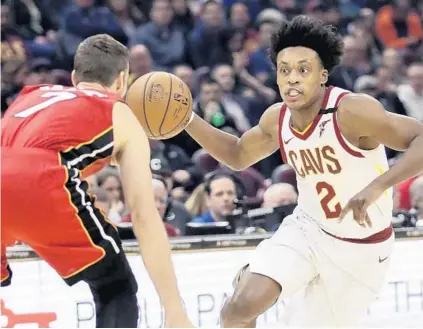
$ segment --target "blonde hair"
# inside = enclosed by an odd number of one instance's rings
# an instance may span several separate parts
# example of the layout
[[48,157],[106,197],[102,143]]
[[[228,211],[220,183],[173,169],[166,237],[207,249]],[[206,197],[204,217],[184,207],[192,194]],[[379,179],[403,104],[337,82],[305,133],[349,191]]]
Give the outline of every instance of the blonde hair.
[[195,217],[199,216],[204,213],[208,210],[206,205],[205,198],[205,185],[206,184],[202,183],[195,188],[191,195],[187,200],[185,204],[186,209],[190,212],[193,217]]

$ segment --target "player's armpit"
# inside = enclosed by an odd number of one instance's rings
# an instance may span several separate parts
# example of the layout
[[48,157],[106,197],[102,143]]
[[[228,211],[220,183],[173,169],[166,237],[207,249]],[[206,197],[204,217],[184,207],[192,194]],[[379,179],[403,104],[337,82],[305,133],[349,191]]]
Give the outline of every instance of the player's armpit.
[[127,105],[122,103],[117,103],[114,108],[113,119],[115,142],[115,156],[120,167],[122,183],[126,200],[130,209],[134,232],[139,242],[140,251],[147,269],[154,283],[166,312],[166,317],[184,318],[184,313],[171,260],[171,255],[167,235],[161,218],[156,208],[154,200],[150,167],[150,150],[147,137],[134,115]]
[[275,152],[279,147],[279,143],[277,135],[277,127],[281,108],[281,104],[279,103],[268,108],[262,116],[258,125],[245,132],[238,141],[238,146],[240,150],[240,161],[244,169],[269,156]]
[[[417,136],[421,135],[423,130],[423,124],[412,118],[392,113],[385,110],[379,101],[367,95],[361,94],[350,94],[343,98],[339,107],[338,114],[338,120],[340,127],[342,133],[348,136],[354,136],[358,138],[369,138],[376,144],[382,144],[392,149],[403,151],[407,149]],[[359,143],[358,147],[362,146]]]

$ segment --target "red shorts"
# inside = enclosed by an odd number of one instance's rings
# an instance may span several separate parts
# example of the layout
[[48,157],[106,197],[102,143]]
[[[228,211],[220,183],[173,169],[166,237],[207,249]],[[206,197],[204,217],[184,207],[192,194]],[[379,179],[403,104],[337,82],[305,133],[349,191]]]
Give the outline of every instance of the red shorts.
[[39,149],[24,148],[20,150],[3,148],[1,156],[2,163],[1,172],[1,213],[2,259],[1,266],[2,282],[7,281],[11,274],[4,256],[4,245],[10,245],[17,241],[27,244],[43,259],[48,263],[71,285],[83,279],[83,274],[88,272],[91,274],[106,264],[121,251],[121,243],[116,229],[107,219],[105,214],[94,205],[94,199],[87,192],[88,184],[80,178],[79,172],[75,169],[70,169],[60,164],[59,156],[56,152]]

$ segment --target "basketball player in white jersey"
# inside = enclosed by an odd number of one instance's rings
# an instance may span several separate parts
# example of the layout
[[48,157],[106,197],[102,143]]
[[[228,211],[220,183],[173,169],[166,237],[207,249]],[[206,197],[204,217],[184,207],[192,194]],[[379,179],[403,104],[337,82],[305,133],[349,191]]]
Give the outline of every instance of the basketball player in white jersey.
[[[355,94],[339,88],[326,86],[329,73],[340,61],[343,49],[342,38],[331,29],[309,18],[300,16],[282,26],[272,38],[271,57],[277,69],[277,81],[283,102],[269,107],[262,116],[259,124],[238,138],[213,128],[196,115],[186,131],[215,158],[235,170],[243,170],[280,149],[284,162],[289,164],[296,170],[299,193],[298,206],[292,215],[286,218],[272,238],[262,242],[253,253],[248,265],[237,276],[235,292],[222,309],[221,319],[223,327],[253,327],[257,317],[274,304],[279,297],[290,299],[284,315],[286,324],[297,327],[317,326],[328,327],[354,326],[383,286],[393,246],[394,236],[391,224],[392,212],[392,186],[423,171],[423,125],[414,119],[386,112],[378,101],[366,95]],[[395,166],[389,169],[383,146],[406,152]]]

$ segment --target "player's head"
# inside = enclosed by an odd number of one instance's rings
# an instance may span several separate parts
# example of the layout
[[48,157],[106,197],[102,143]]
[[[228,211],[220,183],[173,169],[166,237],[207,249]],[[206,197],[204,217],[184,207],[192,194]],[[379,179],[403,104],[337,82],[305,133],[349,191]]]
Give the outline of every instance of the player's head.
[[331,26],[326,26],[322,23],[305,16],[298,16],[289,22],[283,22],[277,32],[272,35],[270,51],[270,57],[277,70],[277,81],[282,98],[289,108],[294,109],[306,108],[315,102],[319,98],[322,86],[326,84],[330,72],[335,66],[339,64],[343,48],[343,44],[341,36],[334,31]]
[[126,93],[127,87],[129,65],[128,54],[128,49],[110,36],[105,34],[100,34],[85,39],[78,47],[74,60],[74,69],[72,73],[72,81],[75,86],[82,82],[89,83],[96,83],[113,92],[117,93],[123,97]]

